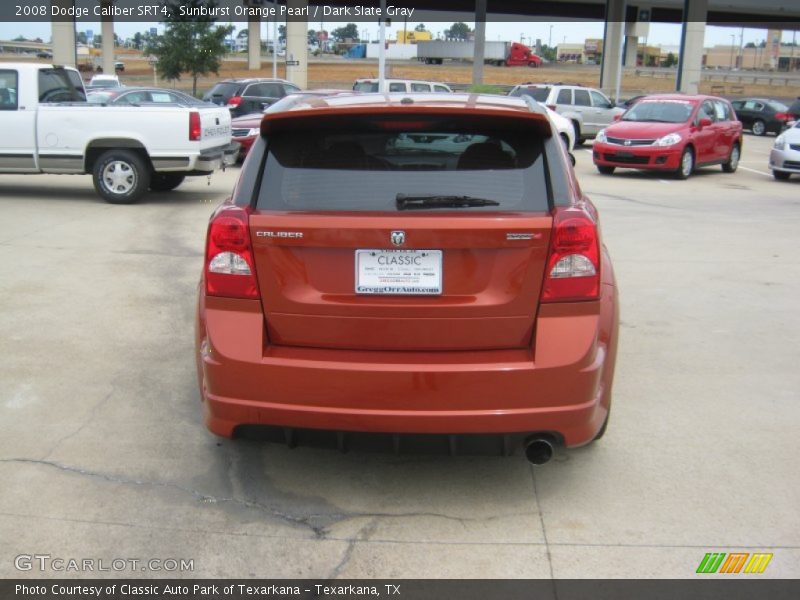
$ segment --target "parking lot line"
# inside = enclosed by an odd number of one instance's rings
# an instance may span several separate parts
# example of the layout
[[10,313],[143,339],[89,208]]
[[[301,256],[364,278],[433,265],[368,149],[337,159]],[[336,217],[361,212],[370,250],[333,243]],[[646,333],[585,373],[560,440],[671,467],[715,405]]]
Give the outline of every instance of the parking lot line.
[[739,165],[739,168],[751,172],[763,175],[770,178],[773,176],[769,173],[766,173],[766,172]]

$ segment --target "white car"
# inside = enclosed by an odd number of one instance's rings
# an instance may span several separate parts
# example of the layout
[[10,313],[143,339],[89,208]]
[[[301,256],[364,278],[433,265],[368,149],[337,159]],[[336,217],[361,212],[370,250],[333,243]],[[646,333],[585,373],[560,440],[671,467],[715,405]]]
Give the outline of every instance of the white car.
[[375,78],[356,79],[353,85],[353,91],[365,93],[373,93],[377,92],[390,93],[401,93],[405,92],[414,93],[424,93],[431,92],[452,93],[452,89],[447,85],[439,82],[404,79],[385,79],[383,88],[379,90],[379,80]]
[[96,89],[101,88],[113,88],[120,87],[121,85],[118,75],[99,74],[92,77],[87,87]]
[[773,173],[774,178],[778,180],[788,180],[792,174],[800,175],[800,120],[777,137],[770,155],[769,166]]
[[567,149],[570,153],[574,150],[575,140],[575,130],[572,121],[549,108],[545,106],[547,112]]

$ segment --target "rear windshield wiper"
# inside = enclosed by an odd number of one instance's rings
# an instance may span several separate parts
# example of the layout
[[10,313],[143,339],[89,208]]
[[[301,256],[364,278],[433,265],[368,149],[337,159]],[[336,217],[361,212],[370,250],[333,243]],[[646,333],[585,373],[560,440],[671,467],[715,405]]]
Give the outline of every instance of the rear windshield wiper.
[[500,206],[499,202],[493,200],[468,196],[444,195],[418,196],[407,196],[403,194],[397,194],[396,199],[396,205],[398,210],[408,210],[432,208],[460,208],[490,206]]

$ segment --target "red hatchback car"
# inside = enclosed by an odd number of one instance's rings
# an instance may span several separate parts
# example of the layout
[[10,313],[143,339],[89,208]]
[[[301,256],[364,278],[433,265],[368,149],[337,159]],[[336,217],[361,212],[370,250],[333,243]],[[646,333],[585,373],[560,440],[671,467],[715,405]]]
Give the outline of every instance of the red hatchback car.
[[732,173],[737,169],[742,149],[742,124],[738,121],[730,103],[725,99],[709,96],[690,96],[674,94],[648,96],[639,100],[615,123],[598,133],[593,146],[593,159],[599,173],[612,174],[617,167],[673,172],[679,179],[686,179],[700,166],[721,165],[724,172]]
[[196,322],[196,360],[206,424],[218,436],[232,437],[241,425],[270,425],[293,445],[298,429],[335,431],[341,448],[352,433],[439,434],[456,451],[464,434],[488,434],[506,454],[522,441],[529,460],[540,464],[551,457],[555,445],[577,446],[591,442],[604,432],[610,409],[618,324],[617,291],[610,259],[601,239],[596,210],[579,188],[566,153],[543,108],[518,98],[456,94],[373,94],[300,100],[286,110],[266,114],[231,198],[213,213],[209,225]]

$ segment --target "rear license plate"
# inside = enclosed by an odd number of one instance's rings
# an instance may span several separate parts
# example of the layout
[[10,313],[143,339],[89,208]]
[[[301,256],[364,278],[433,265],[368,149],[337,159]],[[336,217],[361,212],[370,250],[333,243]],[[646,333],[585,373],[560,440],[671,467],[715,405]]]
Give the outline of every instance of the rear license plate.
[[438,295],[442,293],[442,250],[400,250],[358,249],[355,253],[355,293],[361,294],[404,295]]

